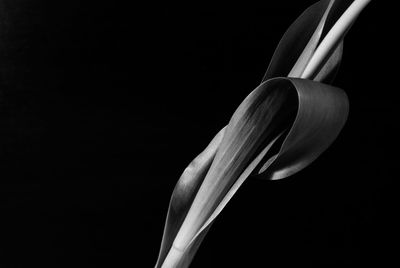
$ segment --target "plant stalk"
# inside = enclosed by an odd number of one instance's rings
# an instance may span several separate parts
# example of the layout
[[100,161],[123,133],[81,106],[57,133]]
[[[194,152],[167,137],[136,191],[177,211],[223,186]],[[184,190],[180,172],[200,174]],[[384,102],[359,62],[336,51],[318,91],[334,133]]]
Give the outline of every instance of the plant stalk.
[[336,48],[337,44],[342,40],[344,36],[350,28],[361,12],[367,5],[371,0],[355,0],[347,9],[330,30],[317,48],[306,67],[300,78],[307,78],[312,77],[319,67],[323,62],[332,50]]
[[180,250],[173,246],[172,246],[165,259],[165,260],[162,265],[161,268],[184,268],[179,264],[181,264],[182,258],[184,255],[185,251]]

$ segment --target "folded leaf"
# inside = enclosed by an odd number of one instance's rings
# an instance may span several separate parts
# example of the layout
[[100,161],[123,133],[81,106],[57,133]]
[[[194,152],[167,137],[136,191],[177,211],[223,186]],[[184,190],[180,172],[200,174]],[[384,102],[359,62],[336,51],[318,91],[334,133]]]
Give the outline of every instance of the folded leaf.
[[[181,265],[175,267],[185,267],[182,263],[188,261],[195,252],[210,225],[248,176],[252,173],[267,179],[279,179],[293,174],[308,165],[331,144],[342,128],[347,117],[348,109],[348,102],[345,94],[342,90],[323,84],[303,79],[285,78],[276,78],[263,83],[246,98],[236,111],[226,129],[222,140],[211,165],[199,188],[194,180],[191,189],[198,188],[195,198],[191,197],[192,203],[189,209],[185,204],[185,212],[181,211],[181,215],[186,215],[185,219],[180,218],[180,228],[170,249],[175,254],[188,255],[179,259]],[[268,153],[277,140],[281,140],[278,152],[272,156]],[[284,140],[278,138],[285,133]]]
[[[280,179],[291,175],[307,166],[321,154],[332,143],[339,133],[343,126],[347,118],[348,112],[348,100],[346,94],[340,89],[319,83],[303,79],[283,78],[276,78],[262,84],[255,91],[265,92],[270,94],[274,91],[290,91],[297,95],[297,102],[285,102],[287,110],[296,109],[295,119],[287,126],[290,130],[287,133],[283,141],[278,147],[278,153],[271,155],[271,148],[276,142],[282,134],[276,136],[274,140],[266,142],[269,144],[259,153],[247,167],[245,171],[237,178],[232,186],[207,221],[202,227],[197,235],[209,226],[234,194],[253,170],[260,177],[273,180]],[[246,99],[235,113],[231,122],[235,121],[234,117],[244,118],[248,116],[245,114],[252,110],[251,106],[246,104]],[[275,115],[281,117],[281,112]],[[248,98],[254,96],[251,94]]]
[[281,83],[291,84],[291,87],[297,91],[299,106],[296,118],[277,155],[272,159],[264,159],[262,164],[259,169],[254,171],[258,174],[261,174],[263,178],[268,179],[275,180],[287,177],[301,170],[315,160],[323,151],[327,149],[337,136],[343,127],[348,115],[349,105],[347,96],[343,90],[327,85],[304,79],[288,78],[279,78],[271,80]]

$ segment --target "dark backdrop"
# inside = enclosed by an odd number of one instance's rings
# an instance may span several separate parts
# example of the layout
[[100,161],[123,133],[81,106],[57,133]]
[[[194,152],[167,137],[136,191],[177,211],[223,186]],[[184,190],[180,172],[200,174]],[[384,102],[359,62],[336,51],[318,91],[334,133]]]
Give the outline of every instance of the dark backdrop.
[[[0,223],[0,267],[153,267],[157,257],[170,195],[176,182],[186,165],[203,149],[218,130],[227,123],[232,113],[248,93],[259,84],[280,37],[297,16],[314,1],[265,1],[264,5],[231,5],[223,7],[192,5],[158,5],[138,6],[120,1],[79,1],[1,0],[0,5]],[[278,267],[305,265],[315,267],[389,263],[394,260],[397,225],[394,220],[398,210],[394,173],[395,157],[392,139],[396,123],[397,102],[392,81],[386,77],[393,56],[387,46],[391,39],[382,29],[389,26],[382,1],[373,1],[357,21],[346,39],[344,57],[335,85],[346,90],[350,99],[350,116],[344,129],[333,145],[312,165],[289,179],[275,182],[248,180],[217,219],[194,260],[192,267]]]

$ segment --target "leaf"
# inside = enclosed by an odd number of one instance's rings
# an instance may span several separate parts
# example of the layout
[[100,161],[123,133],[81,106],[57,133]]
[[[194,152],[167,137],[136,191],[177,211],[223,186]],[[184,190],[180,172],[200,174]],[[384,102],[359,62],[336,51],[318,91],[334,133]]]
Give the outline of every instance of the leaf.
[[319,71],[318,71],[312,81],[323,82],[328,84],[332,83],[339,69],[342,57],[343,51],[343,41],[339,43],[339,44]]
[[[347,97],[344,92],[336,88],[309,80],[289,78],[276,78],[263,83],[252,92],[242,103],[232,117],[225,131],[224,135],[210,167],[199,188],[195,179],[192,183],[197,185],[189,189],[198,189],[195,198],[191,192],[191,206],[184,205],[185,212],[180,210],[182,215],[187,215],[183,221],[181,216],[174,224],[179,225],[173,244],[173,250],[183,255],[177,267],[186,267],[183,263],[189,263],[209,228],[212,223],[249,175],[253,173],[267,179],[279,179],[297,172],[312,162],[317,156],[323,152],[336,137],[346,121],[348,109]],[[278,154],[269,154],[273,145],[280,140]]]
[[[337,43],[334,49],[326,57],[326,61],[320,63],[320,65],[316,68],[318,71],[311,75],[304,75],[304,71],[309,64],[318,46],[321,42],[332,23],[332,18],[337,19],[343,8],[343,1],[333,0],[321,0],[303,12],[284,34],[276,49],[266,72],[262,80],[262,82],[275,77],[286,77],[305,78],[326,83],[332,81],[337,71],[342,55],[343,41]],[[323,75],[319,74],[320,71]]]
[[[332,6],[335,1],[332,0],[328,2],[324,12],[322,16],[319,20],[319,22],[315,29],[313,34],[307,44],[298,58],[296,62],[287,76],[290,77],[301,77],[302,74],[307,64],[311,58],[321,38],[325,23]],[[326,3],[326,1],[320,3]]]
[[195,158],[184,171],[177,183],[172,194],[167,214],[167,217],[164,229],[160,252],[157,261],[156,268],[161,266],[172,245],[174,239],[187,213],[200,185],[202,182],[209,168],[217,150],[219,144],[222,139],[225,128],[223,128],[213,139],[204,151]]
[[[272,92],[283,91],[289,91],[296,94],[297,101],[295,102],[285,100],[283,103],[290,106],[284,106],[285,110],[296,109],[296,114],[295,119],[286,121],[285,123],[291,122],[291,126],[282,126],[281,131],[286,127],[290,128],[277,154],[271,155],[267,153],[273,151],[271,148],[281,136],[282,132],[271,141],[267,140],[268,145],[259,153],[236,180],[227,192],[212,214],[201,228],[194,238],[193,241],[211,224],[236,192],[252,171],[265,179],[277,180],[292,175],[304,168],[317,158],[335,139],[343,127],[348,115],[348,100],[346,94],[340,89],[308,80],[289,78],[275,78],[264,83],[252,92],[258,91],[271,94]],[[227,133],[232,122],[244,120],[243,118],[247,118],[254,108],[249,102],[257,103],[262,100],[253,99],[255,96],[259,97],[264,94],[251,94],[239,107],[228,126]],[[274,116],[282,118],[282,110]],[[235,128],[244,128],[235,123]],[[287,117],[287,111],[284,111],[283,117]],[[247,128],[251,131],[252,127],[248,124]],[[237,137],[236,143],[243,137]],[[267,109],[262,112],[271,113]],[[242,119],[235,119],[235,117],[242,118]]]
[[301,78],[312,78],[321,70],[323,65],[328,61],[330,55],[332,55],[336,49],[340,44],[347,33],[363,9],[369,4],[371,0],[354,0],[351,4],[340,17],[332,27],[326,35],[318,46],[306,67],[303,72]]
[[[331,0],[321,0],[304,11],[287,30],[280,41],[273,55],[267,70],[262,80],[262,82],[275,77],[284,77],[288,76],[290,72],[296,65],[296,63],[302,55],[307,55],[301,64],[302,66],[298,66],[299,69],[304,69],[304,65],[307,63],[312,54],[319,42],[322,34],[323,26],[328,16],[327,15],[331,6]],[[293,76],[300,77],[300,74],[293,74]]]
[[348,115],[349,107],[348,98],[344,91],[331,86],[304,79],[288,78],[279,78],[273,80],[282,81],[279,83],[290,83],[297,92],[298,96],[299,106],[296,118],[277,155],[272,159],[263,159],[264,164],[255,172],[262,175],[263,178],[274,180],[285,178],[301,170],[315,160],[322,152],[326,150],[335,139],[343,127]]
[[360,12],[371,0],[355,0],[339,18],[344,6],[340,0],[321,0],[303,13],[290,27],[278,45],[261,85],[251,92],[234,113],[228,125],[220,131],[209,145],[189,166],[183,173],[174,190],[170,203],[159,256],[156,267],[188,267],[202,241],[216,218],[245,180],[250,176],[271,180],[281,179],[294,174],[312,163],[335,139],[343,127],[347,118],[349,106],[346,94],[342,90],[319,82],[331,82],[339,67],[343,52],[343,38]]
[[260,148],[274,140],[294,120],[296,112],[296,93],[288,88],[276,88],[274,82],[268,82],[259,87],[251,93],[242,103],[234,114],[226,128],[225,133],[211,166],[199,189],[187,215],[175,239],[174,244],[178,249],[184,250],[193,238],[210,216],[240,175],[244,172],[253,159],[261,152]]

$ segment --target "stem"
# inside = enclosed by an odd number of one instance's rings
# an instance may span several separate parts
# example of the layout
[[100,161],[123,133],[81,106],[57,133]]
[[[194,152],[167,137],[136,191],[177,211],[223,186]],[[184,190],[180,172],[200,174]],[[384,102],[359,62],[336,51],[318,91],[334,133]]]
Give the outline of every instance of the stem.
[[310,39],[308,43],[299,57],[292,69],[288,75],[288,77],[293,77],[297,78],[302,76],[301,75],[308,64],[308,63],[316,49],[325,24],[326,19],[335,1],[336,0],[330,0],[330,1],[315,31]]
[[300,78],[308,78],[312,77],[326,58],[333,49],[336,48],[337,44],[341,41],[343,37],[350,28],[360,13],[366,6],[371,0],[355,0],[343,14],[331,29],[325,37],[317,48],[314,54],[311,58],[304,71]]
[[185,251],[180,250],[173,246],[172,246],[167,255],[161,267],[162,268],[182,268],[184,267],[180,267],[180,263],[182,263],[182,259],[184,256]]

